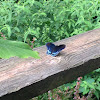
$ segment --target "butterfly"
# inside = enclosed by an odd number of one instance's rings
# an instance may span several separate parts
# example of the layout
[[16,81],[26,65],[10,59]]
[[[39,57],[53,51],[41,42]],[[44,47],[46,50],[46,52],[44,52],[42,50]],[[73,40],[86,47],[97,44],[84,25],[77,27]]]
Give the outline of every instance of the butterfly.
[[47,54],[53,56],[57,56],[61,50],[62,50],[66,47],[65,46],[64,44],[57,46],[56,46],[52,43],[46,43],[47,50]]

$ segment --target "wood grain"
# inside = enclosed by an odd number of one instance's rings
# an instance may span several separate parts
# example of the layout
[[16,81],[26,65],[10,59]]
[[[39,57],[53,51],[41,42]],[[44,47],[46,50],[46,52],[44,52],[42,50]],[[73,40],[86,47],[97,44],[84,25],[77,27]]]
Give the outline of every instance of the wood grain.
[[67,39],[65,39],[55,42],[56,46],[58,44],[65,44],[66,46],[66,48],[56,57],[51,57],[53,56],[46,55],[46,46],[42,46],[34,49],[34,50],[38,51],[41,58],[39,59],[30,58],[24,59],[13,57],[9,59],[0,59],[0,100],[27,100],[33,97],[41,94],[49,90],[68,82],[70,82],[74,80],[79,76],[82,76],[100,67],[100,29],[95,29],[97,30],[92,30],[82,34],[71,37]]

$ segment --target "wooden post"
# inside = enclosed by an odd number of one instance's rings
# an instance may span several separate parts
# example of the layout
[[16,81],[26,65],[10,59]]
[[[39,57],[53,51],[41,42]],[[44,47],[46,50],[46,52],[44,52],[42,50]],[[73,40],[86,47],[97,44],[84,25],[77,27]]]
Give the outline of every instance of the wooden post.
[[89,31],[85,33],[78,35],[65,39],[56,42],[55,44],[65,44],[66,46],[66,48],[62,51],[61,51],[60,55],[56,57],[51,57],[53,56],[46,55],[46,46],[43,46],[33,49],[38,51],[41,58],[42,59],[37,59],[31,58],[23,59],[15,57],[13,57],[9,59],[0,59],[0,100],[28,100],[33,97],[36,96],[37,96],[49,90],[68,82],[70,82],[76,79],[77,77],[82,76],[100,67],[100,29],[96,29],[96,30]]

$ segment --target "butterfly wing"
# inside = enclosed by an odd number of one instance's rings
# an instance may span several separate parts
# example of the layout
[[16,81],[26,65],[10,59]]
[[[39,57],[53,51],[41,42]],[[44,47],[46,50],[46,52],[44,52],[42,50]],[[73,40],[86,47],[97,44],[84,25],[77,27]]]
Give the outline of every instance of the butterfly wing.
[[60,46],[55,46],[52,51],[52,56],[57,56],[61,50],[63,50],[65,47],[65,45],[58,45]]
[[52,43],[46,43],[47,50],[47,54],[53,56],[57,56],[61,50],[63,50],[65,47],[65,45],[62,45],[56,46]]
[[50,55],[51,55],[53,50],[55,47],[56,46],[52,43],[46,43],[47,50],[47,54]]

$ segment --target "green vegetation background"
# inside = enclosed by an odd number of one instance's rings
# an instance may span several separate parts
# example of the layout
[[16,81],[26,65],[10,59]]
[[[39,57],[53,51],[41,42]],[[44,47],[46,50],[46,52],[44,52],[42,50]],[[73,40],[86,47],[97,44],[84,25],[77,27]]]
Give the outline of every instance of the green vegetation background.
[[44,0],[1,0],[0,3],[0,31],[6,35],[7,39],[13,40],[24,41],[30,41],[34,37],[36,38],[35,42],[35,46],[39,46],[44,44],[47,42],[52,42],[75,35],[82,33],[86,31],[98,28],[100,28],[100,0],[46,0],[48,1]]
[[[6,37],[6,39],[11,40],[19,41],[23,41],[30,44],[33,38],[35,38],[34,46],[36,47],[44,44],[47,42],[54,42],[61,39],[66,38],[91,30],[98,28],[100,28],[100,0],[0,0],[0,32],[2,32]],[[83,81],[83,86],[87,86],[82,93],[85,94],[84,91],[88,91],[92,88],[96,91],[95,94],[98,99],[100,97],[100,84],[97,83],[100,82],[100,69],[97,73],[97,70],[95,73],[96,77],[91,77],[91,75],[88,75],[88,78],[84,78],[86,79],[91,78],[89,79],[94,83],[90,88],[89,85],[91,82],[87,85],[86,85],[86,81],[85,79],[85,84]],[[93,74],[95,72],[92,72],[92,76]],[[3,37],[1,36],[0,36],[1,39]],[[99,86],[98,88],[95,87]]]

